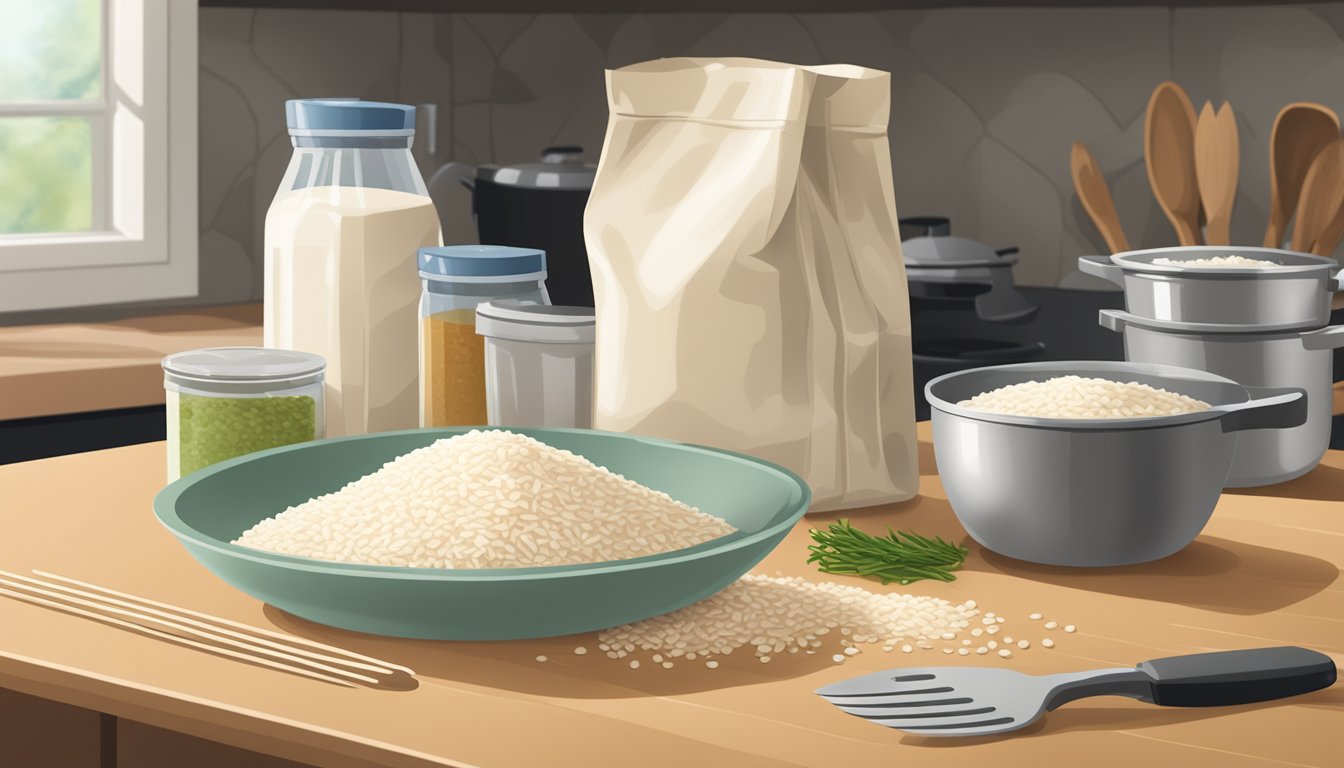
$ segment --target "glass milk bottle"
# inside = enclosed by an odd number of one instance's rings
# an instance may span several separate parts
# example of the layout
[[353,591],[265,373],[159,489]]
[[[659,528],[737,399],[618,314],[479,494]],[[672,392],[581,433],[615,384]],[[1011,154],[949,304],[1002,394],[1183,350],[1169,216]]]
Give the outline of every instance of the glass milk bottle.
[[420,288],[416,260],[418,248],[441,245],[440,221],[410,152],[415,122],[414,106],[334,99],[286,101],[286,116],[294,152],[265,222],[264,346],[313,353],[326,359],[325,423],[327,436],[352,435],[417,427],[419,419],[417,325]]

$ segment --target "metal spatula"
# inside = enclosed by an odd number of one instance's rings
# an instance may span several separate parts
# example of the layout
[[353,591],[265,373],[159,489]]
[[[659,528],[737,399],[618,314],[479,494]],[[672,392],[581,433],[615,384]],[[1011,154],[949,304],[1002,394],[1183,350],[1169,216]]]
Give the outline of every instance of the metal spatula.
[[1119,668],[1036,676],[1005,669],[964,667],[933,667],[890,670],[858,677],[818,689],[817,693],[843,711],[886,726],[925,736],[977,736],[1007,732],[1026,727],[1046,712],[1075,699],[1114,694],[1166,706],[1198,707],[1229,705],[1283,698],[1328,687],[1336,681],[1336,668],[1330,657],[1302,647],[1280,647],[1186,655],[1142,662],[1134,668]]

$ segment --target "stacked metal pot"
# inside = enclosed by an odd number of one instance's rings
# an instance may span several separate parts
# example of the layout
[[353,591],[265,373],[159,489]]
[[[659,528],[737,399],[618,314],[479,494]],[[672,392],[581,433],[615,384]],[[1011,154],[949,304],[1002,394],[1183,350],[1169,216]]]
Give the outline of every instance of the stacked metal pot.
[[[1123,333],[1127,360],[1134,362],[1162,364],[1202,370],[1234,381],[1248,388],[1300,388],[1307,394],[1307,420],[1298,427],[1248,431],[1239,435],[1226,487],[1252,487],[1288,481],[1313,469],[1323,457],[1330,440],[1333,350],[1344,345],[1344,325],[1328,326],[1332,292],[1344,290],[1344,274],[1332,259],[1279,249],[1217,246],[1193,246],[1124,252],[1108,256],[1086,256],[1079,259],[1080,271],[1107,279],[1124,288],[1127,311],[1101,310],[1101,326]],[[1233,255],[1274,263],[1278,267],[1186,267],[1179,262]]]

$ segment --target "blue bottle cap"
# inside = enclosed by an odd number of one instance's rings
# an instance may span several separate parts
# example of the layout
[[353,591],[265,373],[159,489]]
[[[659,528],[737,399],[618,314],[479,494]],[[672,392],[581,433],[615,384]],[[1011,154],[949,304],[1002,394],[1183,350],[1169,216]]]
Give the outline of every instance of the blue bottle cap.
[[527,278],[544,279],[546,275],[545,253],[537,249],[489,245],[460,245],[422,248],[418,253],[419,274],[428,279],[481,278]]
[[339,98],[327,99],[298,99],[285,101],[288,132],[294,136],[333,135],[355,132],[359,135],[377,135],[396,136],[413,135],[415,125],[415,106]]

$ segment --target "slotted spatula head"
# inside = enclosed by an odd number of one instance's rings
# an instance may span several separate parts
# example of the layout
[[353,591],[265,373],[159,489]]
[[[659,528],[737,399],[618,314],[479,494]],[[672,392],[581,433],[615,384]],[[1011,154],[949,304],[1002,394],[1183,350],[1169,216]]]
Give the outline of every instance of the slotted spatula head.
[[816,693],[843,711],[878,724],[922,735],[939,736],[989,735],[1023,728],[1038,719],[1045,710],[1046,697],[1052,686],[1043,678],[1005,669],[983,668],[931,667],[894,670],[869,674],[818,689]]

